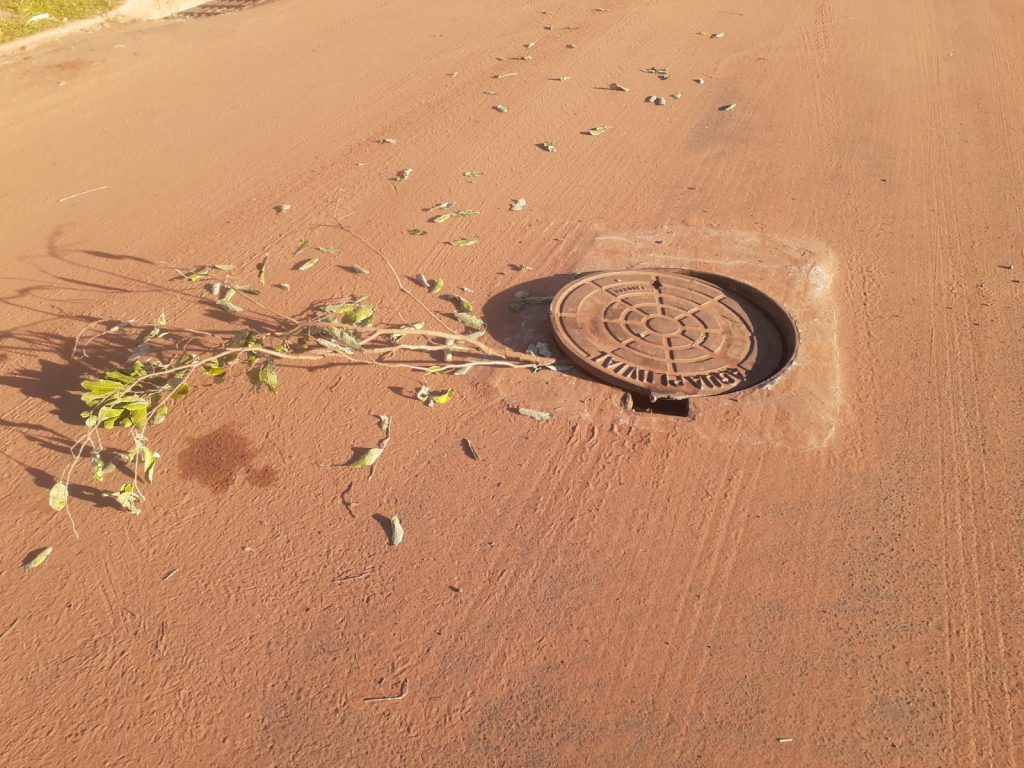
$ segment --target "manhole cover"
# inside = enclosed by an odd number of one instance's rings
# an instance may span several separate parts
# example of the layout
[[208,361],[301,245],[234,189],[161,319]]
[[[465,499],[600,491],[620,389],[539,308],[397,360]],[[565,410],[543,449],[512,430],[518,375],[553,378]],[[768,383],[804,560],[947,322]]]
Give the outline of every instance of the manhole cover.
[[267,0],[209,0],[211,1],[184,11],[178,15],[187,18],[197,18],[220,15],[226,13],[240,10],[267,2]]
[[[795,348],[795,330],[783,311],[765,297],[738,282],[703,275],[699,278],[683,271],[638,269],[594,273],[580,277],[562,288],[551,303],[551,318],[558,343],[584,370],[617,386],[655,398],[686,398],[719,395],[748,388],[769,380],[789,363]],[[786,322],[783,331],[771,318]]]

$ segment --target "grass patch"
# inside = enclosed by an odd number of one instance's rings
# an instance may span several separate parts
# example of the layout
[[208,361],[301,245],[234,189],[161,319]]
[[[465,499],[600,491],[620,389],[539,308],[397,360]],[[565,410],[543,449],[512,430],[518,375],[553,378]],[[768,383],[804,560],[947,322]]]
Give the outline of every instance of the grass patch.
[[[119,0],[0,0],[0,42],[4,42],[47,29],[55,28],[67,22],[100,15],[119,5]],[[29,24],[28,20],[35,16],[48,13],[50,18]]]

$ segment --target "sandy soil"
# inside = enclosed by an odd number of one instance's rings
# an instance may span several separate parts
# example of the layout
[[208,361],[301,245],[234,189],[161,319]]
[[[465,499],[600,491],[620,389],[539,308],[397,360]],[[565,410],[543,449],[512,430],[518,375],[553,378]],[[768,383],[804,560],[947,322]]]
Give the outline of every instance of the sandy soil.
[[[9,58],[0,63],[2,495],[6,526],[0,544],[0,752],[4,766],[1017,766],[1024,757],[1021,482],[1024,187],[1024,16],[1016,2],[813,0],[699,2],[533,2],[278,0],[231,16],[115,27]],[[297,239],[339,205],[352,228],[406,273],[424,272],[473,289],[498,339],[514,347],[545,337],[544,310],[510,314],[504,300],[521,284],[595,265],[700,264],[749,280],[783,301],[801,324],[807,344],[776,390],[706,405],[694,422],[625,412],[617,390],[577,376],[496,372],[459,379],[455,403],[430,410],[408,397],[420,378],[376,369],[281,370],[281,395],[253,395],[240,380],[189,397],[156,436],[164,458],[143,516],[131,518],[73,487],[80,541],[45,499],[81,410],[73,390],[93,361],[67,359],[84,318],[169,318],[206,327],[220,322],[166,266],[232,261],[249,270],[270,252],[270,280],[292,282],[291,292],[263,296],[287,312],[352,289],[373,295],[387,311],[415,313],[372,250],[340,230],[318,229],[314,244],[340,249],[307,274],[291,271]],[[377,438],[378,412],[392,415],[395,435],[375,477],[334,466]],[[484,212],[466,225],[426,225],[423,208],[446,198]],[[402,516],[406,542],[392,550],[378,516]],[[51,544],[55,552],[40,569],[21,569],[26,552]],[[547,424],[510,414],[518,404],[553,411]],[[496,62],[536,40],[531,62]],[[475,249],[443,245],[456,235],[480,235]],[[670,67],[667,83],[638,71],[646,66]],[[340,267],[355,262],[373,271],[358,278]],[[386,179],[406,166],[415,173],[400,185]],[[600,138],[579,133],[602,123],[614,126]],[[471,438],[481,460],[466,457],[460,439]],[[655,108],[645,95],[683,95]]]

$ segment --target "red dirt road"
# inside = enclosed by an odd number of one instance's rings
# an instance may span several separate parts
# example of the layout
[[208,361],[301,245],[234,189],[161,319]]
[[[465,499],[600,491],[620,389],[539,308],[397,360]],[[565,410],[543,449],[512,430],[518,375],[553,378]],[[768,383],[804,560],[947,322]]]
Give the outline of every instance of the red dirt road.
[[[790,766],[1008,767],[1024,762],[1022,573],[1024,181],[1024,14],[1014,1],[737,0],[719,8],[696,2],[531,2],[279,0],[218,18],[115,27],[0,60],[0,385],[4,530],[0,547],[0,753],[3,766]],[[293,284],[260,297],[286,313],[352,291],[369,294],[385,312],[420,319],[372,249],[328,223],[333,210],[399,269],[471,287],[499,342],[518,348],[548,337],[543,309],[508,312],[509,291],[550,276],[537,293],[582,268],[655,264],[710,268],[751,282],[782,301],[802,327],[801,357],[774,389],[701,405],[695,421],[625,412],[616,389],[578,376],[498,370],[457,379],[454,402],[431,410],[409,397],[422,379],[382,368],[281,369],[281,394],[253,394],[242,379],[198,388],[153,435],[163,457],[141,517],[97,504],[79,476],[72,509],[82,539],[44,498],[79,431],[75,388],[94,360],[68,360],[84,318],[156,319],[209,327],[221,323],[205,294],[164,267],[233,262],[249,275],[269,252],[268,281]],[[337,466],[378,438],[375,413],[391,414],[395,434],[374,477]],[[467,221],[428,224],[422,210],[444,199],[482,212]],[[311,246],[338,248],[310,272],[294,272],[298,239],[311,230]],[[406,541],[393,549],[377,516],[401,515]],[[51,544],[54,554],[35,571],[19,567],[27,552]],[[544,424],[510,413],[512,405],[554,412]],[[454,249],[443,241],[474,235],[480,245]],[[661,108],[643,97],[681,92]],[[341,268],[356,262],[372,271],[361,278]],[[666,82],[639,69],[669,66]]]

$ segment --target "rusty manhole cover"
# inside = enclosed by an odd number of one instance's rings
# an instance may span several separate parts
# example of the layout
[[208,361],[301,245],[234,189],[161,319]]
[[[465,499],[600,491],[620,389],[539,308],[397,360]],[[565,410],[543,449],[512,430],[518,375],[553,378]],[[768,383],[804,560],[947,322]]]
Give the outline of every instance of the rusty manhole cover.
[[795,350],[795,328],[783,311],[751,287],[723,278],[662,269],[638,269],[594,273],[578,278],[562,288],[551,303],[551,317],[558,344],[583,370],[625,389],[657,398],[679,399],[727,394],[752,387],[770,380],[788,364]]
[[211,1],[184,11],[179,14],[180,17],[189,18],[199,18],[220,15],[226,13],[240,10],[267,2],[267,0],[209,0]]

